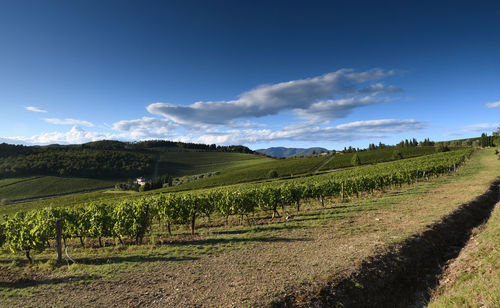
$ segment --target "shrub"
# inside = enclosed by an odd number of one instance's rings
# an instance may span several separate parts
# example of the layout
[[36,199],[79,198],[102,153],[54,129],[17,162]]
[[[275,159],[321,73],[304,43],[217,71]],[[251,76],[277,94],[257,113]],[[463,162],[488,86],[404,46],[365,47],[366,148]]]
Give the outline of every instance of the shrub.
[[279,176],[277,171],[275,170],[270,170],[268,174],[268,177],[271,178],[277,178]]
[[436,148],[436,152],[447,152],[451,150],[448,148],[450,147],[441,145]]

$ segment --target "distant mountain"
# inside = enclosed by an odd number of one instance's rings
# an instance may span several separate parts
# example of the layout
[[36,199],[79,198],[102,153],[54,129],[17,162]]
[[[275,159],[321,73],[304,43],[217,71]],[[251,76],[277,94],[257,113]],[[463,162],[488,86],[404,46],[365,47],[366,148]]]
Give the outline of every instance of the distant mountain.
[[270,147],[272,148],[263,149],[259,149],[255,151],[257,152],[264,153],[264,154],[277,157],[286,157],[312,154],[313,152],[318,153],[322,151],[328,151],[327,149],[319,147],[305,148],[297,148],[275,147]]

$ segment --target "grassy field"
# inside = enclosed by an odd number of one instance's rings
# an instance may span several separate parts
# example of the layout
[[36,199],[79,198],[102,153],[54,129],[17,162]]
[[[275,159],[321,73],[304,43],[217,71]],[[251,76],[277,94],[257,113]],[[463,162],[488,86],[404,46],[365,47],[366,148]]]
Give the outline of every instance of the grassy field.
[[385,249],[388,245],[404,240],[486,190],[489,184],[500,172],[499,162],[489,149],[473,155],[470,161],[453,176],[442,177],[401,189],[365,196],[363,200],[352,199],[346,204],[334,199],[327,200],[324,210],[316,201],[310,201],[303,205],[304,210],[294,214],[291,220],[279,219],[272,221],[264,212],[257,216],[257,225],[238,225],[235,220],[232,226],[221,226],[215,222],[200,227],[193,238],[183,226],[176,227],[171,238],[164,232],[155,233],[151,239],[154,244],[135,246],[110,245],[104,248],[79,248],[76,243],[71,243],[70,254],[79,263],[56,267],[53,261],[54,253],[49,250],[35,256],[36,264],[28,267],[22,256],[13,255],[4,250],[0,255],[0,298],[5,305],[13,307],[47,305],[79,306],[83,305],[104,306],[115,304],[123,306],[190,306],[203,305],[230,306],[261,306],[273,299],[282,296],[285,291],[334,275],[341,275],[366,258]]
[[48,176],[41,176],[37,177],[12,178],[0,180],[0,200],[5,200],[14,201],[23,199],[43,197],[47,196],[70,193],[109,187],[114,185],[116,181],[110,180],[91,179],[85,178],[75,178]]
[[487,224],[474,230],[472,238],[456,260],[451,264],[441,279],[442,284],[438,290],[434,295],[428,307],[434,308],[447,307],[500,307],[500,208],[498,203]]
[[280,177],[305,174],[312,170],[327,158],[323,156],[318,156],[314,157],[295,158],[281,159],[268,159],[264,161],[259,161],[251,164],[234,166],[221,171],[220,174],[212,177],[198,180],[175,187],[164,189],[164,191],[173,191],[199,189],[203,188],[221,186],[267,179],[269,179],[269,172],[274,169]]
[[167,174],[175,177],[189,175],[200,174],[209,172],[220,171],[230,168],[234,168],[245,167],[273,160],[259,155],[236,153],[214,152],[163,152],[160,158],[158,175]]
[[18,183],[31,180],[39,177],[20,177],[18,178],[10,178],[0,179],[0,188],[1,188],[12,185]]
[[[431,154],[436,152],[436,148],[432,146],[425,146],[421,147],[384,148],[368,151],[363,151],[357,152],[358,155],[362,164],[372,164],[394,160],[393,153],[397,152],[401,153],[402,158],[408,158]],[[352,158],[355,153],[347,153],[345,154],[340,154],[336,155],[326,164],[319,170],[328,170],[340,168],[351,167],[352,165]]]
[[99,191],[84,193],[80,193],[39,200],[26,201],[17,203],[8,204],[0,206],[0,220],[2,215],[11,215],[18,211],[23,211],[46,207],[48,206],[59,207],[69,207],[98,201],[107,202],[116,201],[133,197],[139,197],[140,193],[134,191],[126,192],[116,192],[113,190],[99,190]]

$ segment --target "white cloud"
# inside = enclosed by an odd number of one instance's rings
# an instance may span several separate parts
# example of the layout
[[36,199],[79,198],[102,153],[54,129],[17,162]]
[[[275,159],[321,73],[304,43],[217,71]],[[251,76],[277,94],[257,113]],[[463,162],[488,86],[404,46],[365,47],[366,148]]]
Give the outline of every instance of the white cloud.
[[155,138],[166,138],[179,126],[165,119],[160,119],[148,117],[142,117],[144,118],[133,120],[125,120],[114,123],[112,129],[118,131],[127,132],[130,138],[130,139]]
[[80,125],[90,127],[96,126],[94,124],[88,121],[74,119],[68,118],[64,119],[52,118],[45,118],[44,120],[49,123],[59,125]]
[[118,136],[109,134],[97,132],[89,132],[77,126],[73,126],[70,131],[66,132],[50,132],[44,133],[30,137],[9,137],[8,139],[14,140],[25,143],[30,144],[76,144],[106,139],[112,139]]
[[480,124],[476,124],[464,126],[459,130],[462,132],[491,132],[497,130],[497,129],[500,125],[499,123],[478,123]]
[[20,145],[25,145],[29,144],[27,142],[22,140],[16,139],[16,137],[0,137],[0,143],[4,143]]
[[299,117],[310,120],[331,120],[345,117],[351,113],[353,109],[364,106],[383,103],[390,101],[390,98],[386,97],[368,96],[363,97],[321,101],[312,104],[306,109],[296,109],[295,112]]
[[29,107],[25,107],[26,110],[34,112],[43,113],[47,113],[48,111],[41,108],[32,106],[27,106]]
[[500,106],[500,101],[495,102],[488,103],[485,105],[489,108],[499,108]]
[[172,133],[169,129],[173,127],[166,120],[150,118],[144,118],[137,120],[115,122],[113,128],[122,133],[107,133],[87,131],[77,126],[66,132],[49,132],[29,137],[10,137],[0,138],[0,141],[22,144],[77,144],[105,139],[126,140],[126,141],[166,138],[179,141],[212,144],[251,144],[284,140],[314,142],[349,142],[366,139],[383,138],[387,135],[410,131],[419,130],[427,125],[417,120],[409,120],[387,119],[352,122],[335,126],[325,126],[317,125],[311,122],[301,122],[290,125],[278,130],[249,128],[245,129],[220,129],[210,128],[197,133],[193,131],[188,134],[179,136]]
[[[342,69],[340,70],[312,78],[291,81],[261,86],[241,94],[238,99],[227,101],[214,101],[198,102],[185,106],[159,102],[149,105],[146,109],[152,114],[161,115],[174,122],[186,125],[225,125],[236,119],[261,117],[277,114],[282,111],[297,109],[308,109],[314,104],[323,101],[333,100],[335,96],[340,98],[344,96],[355,97],[363,93],[375,95],[382,93],[395,93],[401,89],[394,87],[385,88],[381,83],[359,90],[357,86],[370,81],[378,80],[394,74],[396,72],[377,69],[370,70],[363,72],[356,72],[351,69]],[[351,109],[347,108],[342,109],[338,115],[332,111],[328,114],[333,118],[343,117],[347,113],[359,105],[353,105]]]
[[223,130],[209,130],[199,136],[184,136],[179,138],[180,141],[188,142],[226,144],[241,144],[262,143],[283,140],[287,140],[313,142],[351,142],[355,140],[371,139],[376,138],[380,139],[392,134],[418,130],[424,128],[426,124],[416,120],[381,119],[381,120],[358,121],[339,125],[322,127],[308,122],[297,123],[283,128],[279,130],[261,129]]

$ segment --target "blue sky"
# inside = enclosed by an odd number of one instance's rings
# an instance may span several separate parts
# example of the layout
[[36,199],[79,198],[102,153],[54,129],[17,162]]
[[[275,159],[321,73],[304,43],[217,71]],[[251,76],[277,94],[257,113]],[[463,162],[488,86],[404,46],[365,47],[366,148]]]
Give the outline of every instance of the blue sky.
[[339,149],[349,145],[364,147],[373,142],[396,143],[405,138],[445,140],[476,136],[483,132],[491,133],[499,125],[500,103],[500,1],[481,1],[187,1],[7,1],[0,2],[0,105],[3,114],[0,123],[0,142],[33,144],[78,143],[102,139],[136,140],[163,139],[222,144],[244,144],[254,149],[271,146],[320,146]]

